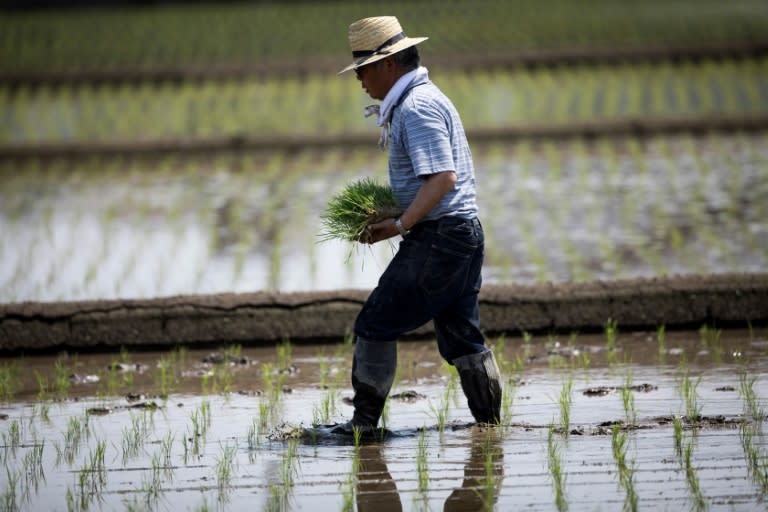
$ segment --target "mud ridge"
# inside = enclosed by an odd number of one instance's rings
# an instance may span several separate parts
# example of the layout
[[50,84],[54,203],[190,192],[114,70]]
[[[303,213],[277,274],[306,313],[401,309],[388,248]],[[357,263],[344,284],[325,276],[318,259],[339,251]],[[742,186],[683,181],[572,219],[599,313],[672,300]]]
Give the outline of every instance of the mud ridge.
[[[32,302],[0,304],[0,351],[5,353],[51,351],[68,348],[82,350],[113,350],[118,347],[210,346],[224,343],[255,344],[274,344],[287,338],[295,342],[339,341],[349,335],[355,318],[369,290],[340,290],[329,292],[193,295],[141,300],[132,299],[68,302]],[[622,329],[688,328],[709,325],[746,327],[748,322],[756,326],[768,323],[768,273],[743,274],[689,275],[659,278],[534,285],[486,285],[481,292],[481,325],[488,334],[532,332],[575,331],[585,332],[602,330],[609,319],[615,320]],[[407,335],[406,339],[427,339],[434,335],[431,323]]]
[[[161,155],[170,153],[205,154],[216,151],[293,150],[312,148],[345,147],[375,147],[375,136],[368,132],[355,132],[336,134],[299,134],[267,136],[246,136],[242,135],[189,138],[174,138],[139,141],[127,140],[76,142],[52,142],[9,144],[0,144],[0,159],[108,157],[120,155]],[[758,133],[768,130],[768,115],[758,113],[746,115],[713,115],[678,117],[634,118],[588,122],[577,122],[557,124],[530,124],[489,128],[467,128],[467,136],[472,143],[485,143],[523,139],[530,140],[564,140],[576,138],[593,139],[601,137],[645,137],[685,133],[696,136],[704,136],[713,132],[733,132]]]

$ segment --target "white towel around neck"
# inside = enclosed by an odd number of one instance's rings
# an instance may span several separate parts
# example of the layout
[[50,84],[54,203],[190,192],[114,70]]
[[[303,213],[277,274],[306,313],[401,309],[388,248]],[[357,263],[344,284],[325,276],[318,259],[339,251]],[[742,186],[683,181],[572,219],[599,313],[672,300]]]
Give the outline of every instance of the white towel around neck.
[[410,71],[399,78],[389,91],[380,105],[371,105],[364,108],[364,115],[366,118],[377,113],[377,125],[381,127],[381,132],[378,143],[381,150],[387,149],[389,136],[389,127],[393,108],[397,103],[403,93],[412,82],[423,77],[428,77],[428,71],[426,67],[421,66],[414,70]]

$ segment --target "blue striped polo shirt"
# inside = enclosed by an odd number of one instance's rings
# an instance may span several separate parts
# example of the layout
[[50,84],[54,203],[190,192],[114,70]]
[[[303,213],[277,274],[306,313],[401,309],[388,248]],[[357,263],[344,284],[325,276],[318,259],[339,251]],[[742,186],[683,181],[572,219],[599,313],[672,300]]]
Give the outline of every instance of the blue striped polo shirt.
[[477,216],[475,176],[472,157],[459,115],[451,102],[426,76],[415,81],[404,93],[392,113],[389,142],[389,176],[390,184],[401,207],[406,208],[411,204],[425,177],[434,173],[451,170],[456,171],[457,183],[422,220],[434,220],[448,215],[471,219]]

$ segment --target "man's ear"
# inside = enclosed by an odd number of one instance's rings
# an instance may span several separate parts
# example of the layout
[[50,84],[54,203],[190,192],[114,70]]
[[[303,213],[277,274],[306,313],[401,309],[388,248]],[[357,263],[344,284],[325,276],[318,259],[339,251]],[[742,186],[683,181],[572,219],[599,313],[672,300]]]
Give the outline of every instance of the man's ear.
[[391,57],[388,57],[382,61],[385,66],[387,71],[391,71],[392,70],[397,66],[394,56],[389,56]]

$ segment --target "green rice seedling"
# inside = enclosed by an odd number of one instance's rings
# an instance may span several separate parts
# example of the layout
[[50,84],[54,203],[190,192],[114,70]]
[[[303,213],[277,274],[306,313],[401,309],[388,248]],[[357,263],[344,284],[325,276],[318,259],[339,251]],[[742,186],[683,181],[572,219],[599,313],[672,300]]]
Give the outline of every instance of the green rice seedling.
[[49,394],[49,385],[48,378],[44,375],[37,371],[34,372],[34,373],[38,386],[37,402],[34,407],[33,412],[33,418],[39,412],[40,417],[46,422],[50,421],[49,415],[50,409],[50,404],[48,400]]
[[758,377],[749,378],[745,369],[742,369],[739,375],[740,379],[739,393],[744,403],[744,416],[752,418],[752,421],[760,423],[766,419],[766,411],[761,407],[760,402],[754,389],[754,385]]
[[659,363],[662,365],[666,364],[666,356],[667,352],[665,338],[665,327],[666,326],[662,325],[657,328],[656,337],[658,345],[658,355]]
[[298,474],[299,468],[296,451],[298,443],[298,439],[292,438],[288,442],[281,461],[278,477],[279,481],[269,486],[269,496],[265,508],[266,511],[283,512],[292,509],[291,502],[291,497],[295,483],[295,479]]
[[511,364],[506,358],[504,353],[506,346],[506,339],[504,335],[500,335],[496,340],[496,341],[492,348],[495,357],[500,371],[503,374],[509,373]]
[[211,420],[210,405],[207,401],[203,401],[190,415],[190,419],[192,423],[192,431],[190,437],[192,439],[193,451],[194,455],[199,455],[200,441],[205,439],[208,430],[211,424]]
[[4,362],[0,367],[0,400],[6,402],[10,401],[17,392],[21,374],[21,368],[18,361],[12,362]]
[[509,380],[504,388],[504,391],[502,395],[501,406],[501,424],[504,426],[509,426],[512,424],[513,412],[512,410],[516,391],[516,387],[513,380]]
[[444,431],[448,415],[450,402],[443,397],[443,399],[439,407],[435,407],[430,399],[429,406],[430,410],[435,418],[437,423],[438,432],[442,434]]
[[162,481],[163,466],[161,460],[161,455],[158,453],[153,453],[151,460],[151,467],[148,474],[142,480],[141,488],[143,496],[141,504],[145,510],[155,510],[163,494]]
[[361,468],[361,447],[358,440],[355,444],[352,457],[351,468],[343,482],[341,487],[342,493],[342,502],[341,511],[354,512],[355,508],[355,502],[357,486],[357,478]]
[[618,322],[612,319],[608,319],[604,328],[604,330],[606,341],[606,347],[608,355],[609,364],[613,364],[615,360],[616,345],[618,337]]
[[632,390],[632,384],[633,380],[632,371],[628,369],[626,376],[625,382],[620,391],[626,422],[628,426],[634,426],[636,423],[636,413],[634,396]]
[[247,442],[249,450],[254,451],[260,444],[260,423],[257,419],[253,419],[247,433]]
[[755,443],[754,438],[756,434],[760,435],[760,427],[750,422],[743,421],[740,427],[740,437],[747,464],[747,469],[748,473],[760,490],[762,496],[768,495],[768,456],[760,450],[759,445]]
[[356,451],[359,451],[360,447],[362,446],[361,441],[362,443],[362,429],[355,425],[353,425],[353,444],[355,448]]
[[489,429],[483,443],[483,459],[484,476],[480,488],[477,492],[482,500],[483,506],[482,510],[488,512],[495,510],[495,499],[498,488],[501,482],[501,478],[498,464],[502,454],[502,450],[498,443],[497,431]]
[[31,449],[27,452],[23,459],[23,473],[26,477],[24,483],[25,490],[22,495],[25,496],[25,502],[29,497],[29,493],[32,488],[36,494],[40,481],[45,481],[45,474],[43,462],[43,453],[45,444],[44,439],[42,442],[34,444]]
[[331,198],[320,217],[322,226],[319,236],[320,241],[327,241],[335,239],[354,242],[360,242],[365,241],[365,230],[368,225],[385,219],[399,216],[402,212],[393,192],[389,186],[382,185],[370,178],[364,178],[349,184],[340,192]]
[[572,403],[572,395],[573,379],[571,375],[569,375],[565,382],[564,382],[558,399],[560,410],[560,427],[563,433],[566,438],[569,434],[570,416],[570,410]]
[[331,419],[336,413],[336,401],[338,392],[334,387],[330,387],[327,391],[322,399],[318,412],[320,424],[326,424],[330,423]]
[[106,441],[97,441],[95,450],[91,452],[80,471],[78,480],[79,496],[78,506],[80,510],[85,510],[89,508],[94,499],[101,501],[101,492],[106,483],[106,470],[105,461]]
[[388,429],[388,423],[390,408],[391,403],[388,397],[385,399],[385,403],[382,412],[380,420],[380,426],[382,430]]
[[284,338],[282,342],[277,346],[276,351],[276,365],[278,369],[284,369],[289,368],[292,364],[292,346],[290,341],[288,338]]
[[64,363],[61,357],[54,362],[54,380],[53,387],[55,396],[59,399],[63,399],[67,397],[71,384],[70,380],[71,370]]
[[3,461],[7,461],[9,455],[15,458],[16,452],[21,444],[21,433],[22,425],[21,420],[15,419],[10,422],[8,431],[2,433],[2,442],[4,449]]
[[693,509],[699,511],[706,510],[707,504],[700,487],[697,471],[693,464],[693,455],[694,441],[691,440],[683,446],[682,455],[683,465],[685,472],[686,479],[693,503]]
[[427,444],[426,429],[422,428],[418,438],[416,460],[416,467],[418,478],[418,491],[424,499],[429,488],[429,474],[427,460]]
[[266,430],[269,426],[271,422],[271,412],[270,404],[262,400],[258,403],[259,414],[259,418],[258,420],[261,430]]
[[617,465],[619,482],[619,487],[623,489],[625,493],[625,497],[624,510],[636,511],[638,504],[638,497],[634,487],[634,476],[635,470],[633,462],[627,460],[628,435],[620,429],[618,425],[612,426],[612,450],[614,459]]
[[682,421],[680,417],[674,414],[672,417],[673,424],[673,428],[674,450],[678,457],[682,457],[683,427]]
[[695,380],[692,380],[687,370],[683,374],[680,380],[680,388],[684,404],[687,419],[695,426],[699,420],[701,415],[701,407],[698,401],[697,387],[701,380],[701,376]]
[[131,415],[131,426],[123,429],[122,436],[122,456],[123,464],[125,464],[130,460],[138,456],[150,432],[150,429],[147,412],[140,414],[135,414]]
[[218,502],[223,505],[229,501],[229,493],[231,492],[232,484],[233,472],[236,464],[235,457],[237,450],[236,445],[227,445],[225,446],[220,446],[220,455],[217,459],[214,466],[217,479]]
[[568,510],[568,505],[565,491],[566,477],[563,471],[562,462],[562,452],[561,447],[555,439],[555,427],[551,424],[548,429],[547,446],[547,460],[550,477],[552,481],[555,499],[555,504],[559,512],[563,512]]
[[211,370],[212,374],[210,378],[211,385],[209,390],[214,393],[222,393],[226,395],[232,391],[232,386],[235,378],[232,368],[232,361],[241,359],[241,345],[227,346],[223,351],[223,356],[221,361],[215,364]]
[[5,469],[7,478],[6,486],[0,498],[0,505],[3,511],[13,511],[20,510],[19,503],[20,500],[17,497],[17,489],[19,485],[20,475],[14,471],[13,471],[6,465]]
[[703,349],[709,351],[712,356],[715,363],[720,365],[722,362],[722,357],[724,352],[720,338],[722,331],[718,329],[711,328],[705,324],[700,328],[699,332],[701,341],[701,345]]
[[158,362],[155,375],[155,384],[158,389],[158,393],[161,398],[167,399],[172,392],[174,391],[177,379],[177,361],[175,352],[172,352],[165,356],[161,356]]
[[170,480],[172,477],[173,472],[172,459],[171,461],[173,443],[175,439],[175,434],[169,430],[161,440],[161,448],[159,454],[160,460],[164,469],[164,476]]
[[87,431],[88,426],[87,419],[82,423],[77,417],[73,416],[68,420],[67,430],[64,436],[62,448],[57,444],[54,445],[57,453],[56,462],[57,467],[64,461],[68,466],[72,464],[79,451],[82,439],[87,436]]

